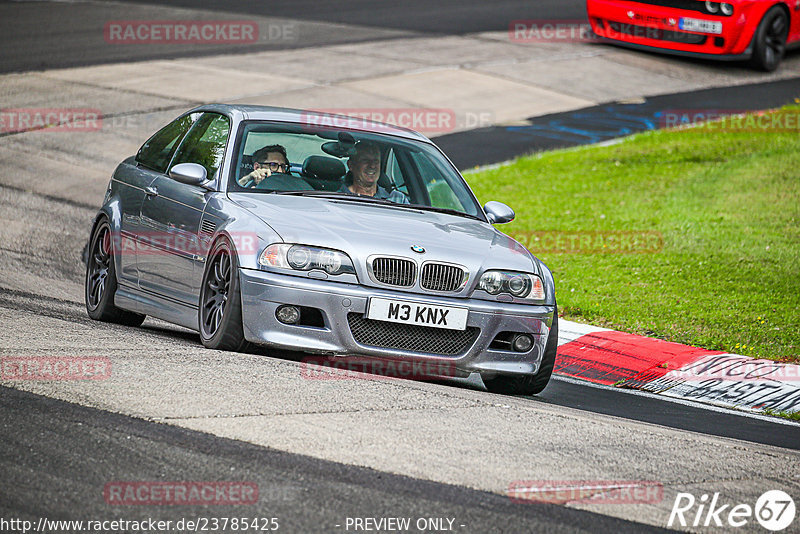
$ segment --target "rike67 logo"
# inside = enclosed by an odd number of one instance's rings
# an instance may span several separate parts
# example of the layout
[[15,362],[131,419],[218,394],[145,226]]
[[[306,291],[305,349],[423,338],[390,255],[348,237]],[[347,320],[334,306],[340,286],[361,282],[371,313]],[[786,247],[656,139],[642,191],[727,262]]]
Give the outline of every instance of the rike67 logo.
[[737,504],[725,503],[720,497],[720,493],[716,492],[711,496],[704,494],[697,498],[689,493],[678,493],[672,508],[667,527],[712,527],[737,528],[747,525],[754,518],[765,529],[775,532],[784,530],[793,523],[796,512],[795,504],[791,496],[781,490],[770,490],[761,495],[753,506],[743,503]]

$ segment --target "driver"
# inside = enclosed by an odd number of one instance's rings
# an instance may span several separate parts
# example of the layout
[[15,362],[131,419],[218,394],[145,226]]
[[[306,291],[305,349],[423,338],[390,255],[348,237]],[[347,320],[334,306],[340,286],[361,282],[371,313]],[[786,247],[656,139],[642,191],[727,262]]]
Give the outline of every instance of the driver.
[[264,147],[253,153],[253,171],[238,180],[239,185],[245,187],[251,181],[250,187],[255,187],[259,184],[266,178],[270,177],[274,172],[287,173],[289,169],[289,162],[286,150],[283,146],[275,144]]
[[355,145],[356,153],[348,159],[349,172],[345,175],[344,180],[339,192],[355,195],[371,196],[380,199],[384,199],[401,204],[410,204],[409,198],[402,192],[398,190],[389,191],[378,184],[378,180],[381,174],[381,153],[379,147],[374,143],[362,141]]

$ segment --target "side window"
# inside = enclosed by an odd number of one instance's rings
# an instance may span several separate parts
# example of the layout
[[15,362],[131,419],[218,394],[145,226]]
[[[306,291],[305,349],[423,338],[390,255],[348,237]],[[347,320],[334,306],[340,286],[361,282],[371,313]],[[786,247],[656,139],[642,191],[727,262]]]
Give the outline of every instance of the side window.
[[172,166],[181,163],[197,163],[206,168],[208,179],[213,178],[221,164],[229,135],[230,125],[229,119],[225,116],[214,113],[205,113],[194,125],[181,144],[172,162]]
[[430,160],[426,154],[419,152],[411,152],[411,155],[421,174],[421,181],[426,188],[430,198],[431,206],[458,210],[463,211],[465,208],[453,191],[453,188],[447,183],[446,179],[442,174]]
[[166,168],[181,140],[195,121],[201,115],[198,113],[192,113],[179,118],[163,128],[146,141],[139,150],[136,157],[136,161],[142,165],[153,170],[161,172],[165,172]]

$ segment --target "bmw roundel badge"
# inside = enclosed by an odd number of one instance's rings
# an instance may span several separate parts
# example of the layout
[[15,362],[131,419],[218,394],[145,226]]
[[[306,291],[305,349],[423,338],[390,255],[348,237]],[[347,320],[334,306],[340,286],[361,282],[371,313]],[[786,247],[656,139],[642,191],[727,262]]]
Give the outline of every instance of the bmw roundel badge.
[[413,245],[412,247],[411,245],[411,250],[415,252],[420,254],[424,254],[426,249],[421,246],[417,245]]

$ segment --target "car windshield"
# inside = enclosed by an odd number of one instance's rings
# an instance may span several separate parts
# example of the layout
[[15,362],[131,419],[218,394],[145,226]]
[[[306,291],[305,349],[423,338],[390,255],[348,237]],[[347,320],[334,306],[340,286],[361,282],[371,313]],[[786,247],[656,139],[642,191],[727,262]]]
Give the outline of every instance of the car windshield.
[[273,193],[338,197],[344,200],[373,200],[476,217],[483,220],[483,214],[478,203],[460,175],[438,149],[427,143],[376,133],[315,127],[303,124],[271,123],[247,121],[241,129],[228,192]]

